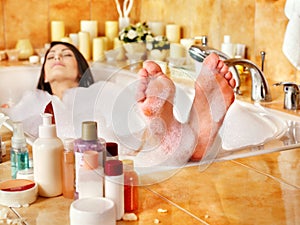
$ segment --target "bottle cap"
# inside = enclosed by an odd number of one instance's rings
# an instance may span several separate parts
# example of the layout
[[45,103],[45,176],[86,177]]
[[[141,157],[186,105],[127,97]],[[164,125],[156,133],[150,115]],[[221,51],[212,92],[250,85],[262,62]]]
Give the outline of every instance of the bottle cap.
[[124,166],[125,165],[132,165],[133,166],[134,165],[134,161],[130,159],[123,159],[122,161]]
[[105,162],[105,167],[104,169],[105,175],[110,176],[118,176],[123,174],[123,165],[122,161],[118,160],[109,160]]
[[13,148],[19,148],[26,147],[26,140],[24,135],[23,126],[22,122],[14,122],[13,125],[13,130],[12,143],[11,143]]
[[42,113],[41,116],[43,121],[42,125],[39,126],[39,137],[43,138],[47,138],[56,137],[56,127],[53,123],[52,125],[52,119],[53,115],[49,113]]
[[82,123],[82,140],[90,141],[91,140],[96,140],[98,139],[97,134],[97,123],[93,121],[86,121]]
[[90,150],[86,151],[83,154],[84,165],[83,166],[84,168],[90,170],[97,169],[99,164],[98,163],[98,152]]
[[124,170],[130,170],[134,168],[134,161],[130,159],[123,159],[122,162],[123,162]]
[[66,151],[73,151],[74,149],[74,138],[66,138],[63,140],[64,148]]
[[114,157],[114,156],[118,156],[118,144],[114,142],[107,142],[106,144],[107,156]]

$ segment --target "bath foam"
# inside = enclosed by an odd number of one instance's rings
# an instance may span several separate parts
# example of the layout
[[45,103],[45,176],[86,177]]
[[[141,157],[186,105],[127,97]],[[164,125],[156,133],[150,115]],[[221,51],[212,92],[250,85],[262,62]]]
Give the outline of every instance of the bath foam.
[[145,168],[146,167],[163,167],[168,166],[175,167],[179,168],[185,166],[188,161],[194,150],[196,137],[192,130],[187,124],[182,124],[184,125],[174,126],[169,132],[173,134],[162,139],[162,144],[156,142],[152,145],[148,141],[148,145],[144,146],[142,151],[140,151],[134,159],[135,163],[135,167]]
[[206,66],[204,64],[198,78],[197,79],[196,85],[198,85],[203,89],[210,107],[210,111],[214,122],[220,122],[223,118],[226,113],[226,106],[224,98],[217,81],[215,77],[216,75],[216,71],[212,70]]
[[[169,85],[171,85],[169,81],[170,80],[165,79],[160,76],[159,77],[151,78],[148,84],[148,87],[146,93],[147,98],[144,103],[145,107],[143,107],[143,109],[145,113],[149,112],[149,116],[159,114],[164,105],[166,101],[170,101],[171,104],[173,104],[173,100],[174,92],[170,87]],[[155,104],[152,103],[154,100]]]

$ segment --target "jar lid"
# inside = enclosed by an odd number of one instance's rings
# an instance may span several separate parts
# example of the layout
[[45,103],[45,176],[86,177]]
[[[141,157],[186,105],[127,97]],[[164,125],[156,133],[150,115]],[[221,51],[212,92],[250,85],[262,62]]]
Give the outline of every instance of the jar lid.
[[114,142],[107,142],[106,144],[106,148],[108,156],[115,157],[113,156],[118,156],[118,144]]
[[123,165],[122,161],[118,160],[109,160],[105,162],[105,167],[104,169],[105,175],[110,176],[118,176],[123,174]]

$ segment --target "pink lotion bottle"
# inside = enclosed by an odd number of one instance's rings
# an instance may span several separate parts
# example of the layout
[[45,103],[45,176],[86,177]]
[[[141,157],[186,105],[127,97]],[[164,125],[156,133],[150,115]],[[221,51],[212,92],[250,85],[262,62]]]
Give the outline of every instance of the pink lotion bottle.
[[79,169],[83,167],[84,164],[83,155],[84,152],[89,150],[98,152],[98,160],[99,166],[103,168],[104,167],[105,155],[106,148],[105,145],[105,140],[101,138],[98,138],[97,131],[97,122],[93,121],[86,121],[82,122],[82,131],[81,138],[77,139],[74,141],[75,163],[75,199],[79,198],[78,197],[77,182],[78,184]]

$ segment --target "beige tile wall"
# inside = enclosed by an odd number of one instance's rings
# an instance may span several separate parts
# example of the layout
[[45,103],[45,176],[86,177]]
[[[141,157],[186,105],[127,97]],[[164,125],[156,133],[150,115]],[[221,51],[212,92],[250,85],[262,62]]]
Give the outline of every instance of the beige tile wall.
[[[162,21],[166,23],[174,23],[179,24],[182,28],[182,37],[193,37],[199,35],[208,35],[208,44],[215,48],[220,48],[223,38],[225,34],[231,35],[232,42],[246,44],[248,49],[246,56],[260,66],[260,51],[266,51],[265,73],[268,79],[276,81],[298,81],[299,72],[291,65],[281,51],[286,25],[288,21],[284,14],[284,10],[285,0],[168,0],[135,0],[133,9],[130,15],[133,22],[142,21]],[[98,21],[99,36],[104,34],[104,24],[106,20],[117,20],[118,16],[115,5],[114,0],[17,0],[0,0],[0,49],[10,48],[14,47],[18,39],[25,38],[29,38],[35,48],[41,47],[45,43],[50,41],[50,20],[64,20],[67,33],[78,32],[80,25],[80,20],[90,19]]]

